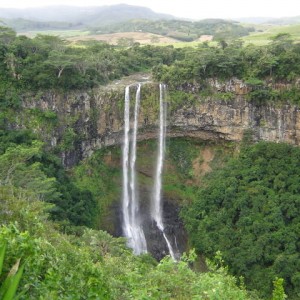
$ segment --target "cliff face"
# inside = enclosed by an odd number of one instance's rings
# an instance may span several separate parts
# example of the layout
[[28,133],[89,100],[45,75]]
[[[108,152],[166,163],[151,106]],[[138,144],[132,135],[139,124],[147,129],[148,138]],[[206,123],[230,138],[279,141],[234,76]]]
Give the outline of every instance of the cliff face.
[[[261,140],[277,142],[285,142],[296,145],[300,143],[300,108],[294,105],[286,104],[278,104],[256,105],[247,101],[247,93],[251,89],[239,80],[232,80],[225,83],[214,81],[209,82],[212,88],[220,94],[229,92],[234,96],[229,100],[221,100],[221,96],[208,97],[204,98],[199,97],[191,104],[187,105],[183,103],[169,113],[168,120],[168,135],[172,137],[187,136],[207,140],[217,140],[241,141],[246,130],[251,132],[254,140]],[[52,146],[61,145],[62,158],[65,165],[69,167],[79,160],[90,155],[96,149],[107,146],[121,144],[123,135],[123,110],[124,86],[120,84],[92,91],[88,93],[66,94],[49,93],[33,100],[29,97],[24,97],[23,104],[26,108],[55,112],[57,116],[56,125],[52,127],[52,131],[45,135],[43,128],[36,127],[36,131],[45,136],[45,140]],[[150,83],[142,85],[142,104],[139,122],[139,140],[155,138],[157,133],[159,89],[157,84]],[[133,84],[132,89],[132,109],[134,102],[135,86]],[[172,102],[171,98],[167,101]]]
[[170,124],[172,125],[171,135],[185,135],[199,138],[216,140],[221,139],[233,141],[241,141],[245,130],[251,130],[255,140],[261,140],[277,142],[286,142],[292,144],[298,145],[300,136],[300,108],[289,105],[284,105],[277,107],[273,105],[257,106],[250,104],[243,96],[237,95],[234,100],[227,101],[217,100],[212,101],[208,100],[198,104],[193,107],[185,107],[177,111],[171,118]]
[[[171,95],[167,99],[169,106],[167,135],[173,137],[186,136],[204,140],[221,141],[241,141],[246,131],[256,140],[262,140],[278,142],[285,142],[296,145],[300,144],[300,108],[289,104],[278,104],[256,105],[246,100],[251,88],[240,81],[234,80],[223,83],[211,80],[209,84],[215,93],[207,97],[199,97],[200,85],[183,87],[182,91],[190,93],[194,96],[193,101],[186,102],[181,99],[172,99]],[[43,138],[50,147],[56,147],[61,155],[64,165],[70,167],[77,163],[80,159],[90,156],[94,150],[113,145],[121,145],[123,140],[124,85],[120,84],[113,85],[84,93],[61,94],[53,92],[33,97],[28,95],[23,98],[24,113],[19,115],[18,126],[30,126]],[[142,202],[140,213],[147,238],[148,249],[156,259],[161,259],[168,251],[160,232],[150,217],[150,208],[154,154],[153,150],[146,152],[145,148],[141,148],[138,152],[137,170],[140,177],[144,176],[139,185],[139,195]],[[157,138],[159,106],[159,85],[152,83],[146,83],[142,85],[138,140]],[[181,196],[174,196],[171,191],[164,191],[163,196],[165,231],[180,254],[187,249],[187,237],[182,221],[179,216]],[[111,234],[118,236],[122,235],[120,196],[111,203],[104,218],[104,224],[115,224],[106,228]],[[213,154],[206,147],[193,165],[195,173],[203,174],[211,169],[209,163],[213,158]],[[130,81],[125,84],[133,84],[131,88],[131,108],[133,112],[136,84]],[[230,94],[230,100],[222,100],[226,94]],[[287,88],[285,85],[278,88]],[[119,164],[120,159],[114,163]]]

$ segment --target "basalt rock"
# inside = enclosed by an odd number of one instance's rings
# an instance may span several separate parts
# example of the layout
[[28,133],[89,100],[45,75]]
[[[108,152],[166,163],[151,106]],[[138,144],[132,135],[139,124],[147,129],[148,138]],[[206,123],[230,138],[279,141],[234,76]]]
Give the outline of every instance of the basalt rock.
[[[214,97],[205,97],[196,96],[194,102],[188,105],[183,102],[169,112],[167,135],[171,137],[191,137],[203,140],[214,141],[241,141],[246,132],[251,132],[252,138],[257,141],[261,140],[277,142],[284,142],[296,145],[300,144],[300,107],[288,103],[288,98],[286,104],[272,104],[260,105],[247,101],[247,94],[251,91],[251,87],[239,80],[233,79],[227,82],[220,82],[212,79],[207,82],[216,93]],[[35,127],[36,133],[40,135],[50,147],[58,147],[64,166],[69,167],[74,165],[80,160],[91,155],[97,149],[109,146],[122,144],[123,135],[124,86],[120,83],[87,92],[75,92],[64,94],[56,92],[49,92],[39,96],[28,95],[23,97],[23,107],[27,110],[37,109],[44,112],[55,112],[57,119],[55,124],[47,128],[48,119],[43,120],[47,123]],[[143,84],[142,88],[138,140],[156,139],[158,124],[158,107],[159,91],[158,84],[149,82]],[[169,251],[160,232],[149,216],[150,191],[145,187],[141,187],[141,215],[145,232],[148,237],[148,250],[159,260]],[[187,239],[182,222],[179,217],[179,206],[170,199],[164,196],[164,214],[165,232],[179,252],[186,250]],[[110,223],[114,223],[113,235],[120,236],[122,232],[120,224],[122,216],[119,203],[114,203],[111,209],[112,213]],[[200,84],[184,86],[180,89],[196,95],[202,89]],[[28,114],[19,115],[19,127],[26,127]],[[152,171],[140,166],[139,172],[147,177],[153,177]],[[221,93],[231,93],[231,100],[222,100]],[[132,83],[132,95],[136,94],[134,82],[127,81],[126,85]],[[280,85],[280,89],[288,88],[288,85]]]
[[[147,187],[142,185],[143,186],[139,186],[140,202],[140,212],[139,212],[143,228],[147,241],[147,249],[157,260],[161,260],[165,255],[169,254],[168,247],[162,233],[157,226],[155,222],[151,217],[150,199],[151,197],[151,187]],[[163,218],[165,227],[164,231],[168,238],[176,254],[183,253],[187,248],[187,234],[184,228],[183,222],[179,215],[180,210],[179,205],[164,195],[162,202],[163,204]],[[114,208],[115,214],[118,214],[118,220],[117,224],[122,224],[122,215],[120,212],[120,207],[116,206]],[[122,232],[120,226],[117,226],[115,231],[111,233],[115,236],[122,236]]]
[[[285,142],[299,146],[300,138],[300,107],[289,104],[275,104],[257,105],[248,101],[246,96],[252,88],[236,78],[222,83],[212,79],[207,82],[217,93],[231,93],[235,96],[230,100],[223,100],[218,96],[203,98],[199,96],[192,105],[181,105],[170,113],[168,119],[168,136],[173,137],[187,136],[205,140],[214,140],[241,141],[246,130],[251,131],[254,139],[277,142]],[[94,150],[108,146],[121,144],[123,136],[123,112],[124,84],[113,85],[86,92],[62,94],[55,92],[48,92],[39,97],[23,97],[23,107],[51,111],[57,114],[58,122],[52,133],[43,139],[51,146],[61,145],[61,155],[64,165],[68,167],[77,163],[80,159],[90,156]],[[153,83],[145,83],[142,87],[142,104],[139,121],[139,129],[138,140],[152,139],[157,137],[158,107],[158,85]],[[64,146],[64,140],[71,128],[74,134],[71,144]],[[187,91],[193,90],[195,92],[199,91],[200,85],[185,87]],[[36,131],[43,135],[41,128],[36,128]],[[134,94],[134,82],[132,88]],[[280,89],[284,88],[281,83]]]

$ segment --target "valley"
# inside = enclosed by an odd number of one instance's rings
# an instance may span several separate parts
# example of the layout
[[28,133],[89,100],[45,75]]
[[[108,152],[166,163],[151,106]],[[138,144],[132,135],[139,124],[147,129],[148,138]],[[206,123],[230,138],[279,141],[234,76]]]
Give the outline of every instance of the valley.
[[131,299],[187,299],[297,300],[300,295],[300,244],[299,240],[300,182],[300,50],[297,17],[274,19],[263,18],[240,21],[211,18],[200,20],[180,19],[142,7],[123,4],[99,7],[55,7],[28,9],[2,9],[0,13],[0,144],[0,298],[7,299]]

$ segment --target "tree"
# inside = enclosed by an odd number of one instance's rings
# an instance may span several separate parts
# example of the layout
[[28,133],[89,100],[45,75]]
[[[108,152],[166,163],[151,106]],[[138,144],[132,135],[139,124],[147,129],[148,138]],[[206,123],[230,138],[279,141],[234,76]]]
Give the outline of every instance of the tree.
[[5,153],[0,156],[0,185],[5,186],[10,186],[25,190],[34,194],[36,198],[43,200],[55,199],[61,196],[57,191],[55,185],[56,181],[55,178],[48,178],[41,169],[41,164],[37,162],[30,162],[34,156],[41,154],[41,150],[42,144],[38,142],[34,141],[31,146],[19,145],[15,147],[6,149]]
[[272,37],[272,42],[271,47],[276,54],[278,54],[284,51],[286,51],[292,47],[293,41],[290,34],[288,33],[280,33]]
[[218,43],[222,50],[224,50],[228,45],[228,44],[224,39],[220,39],[218,42]]
[[151,37],[151,43],[159,43],[159,37],[154,35],[152,36]]
[[7,53],[5,57],[5,63],[6,63],[8,68],[11,72],[11,75],[16,79],[20,79],[19,76],[18,72],[17,74],[18,60],[14,54],[15,53]]
[[66,53],[55,50],[52,50],[49,54],[48,59],[45,63],[45,64],[55,68],[57,71],[57,78],[60,78],[62,74],[65,69],[74,66],[75,62],[74,61],[74,56],[70,55],[67,55]]
[[270,78],[273,74],[273,69],[277,66],[278,62],[278,58],[276,56],[266,49],[264,49],[261,53],[261,55],[257,62],[261,70],[259,76],[262,77],[270,76]]
[[16,37],[16,33],[13,29],[6,27],[0,26],[0,43],[5,45],[6,46],[7,46],[12,42],[14,41]]
[[129,47],[133,46],[134,42],[134,39],[132,38],[121,37],[123,38],[119,38],[117,41],[117,45],[121,47]]

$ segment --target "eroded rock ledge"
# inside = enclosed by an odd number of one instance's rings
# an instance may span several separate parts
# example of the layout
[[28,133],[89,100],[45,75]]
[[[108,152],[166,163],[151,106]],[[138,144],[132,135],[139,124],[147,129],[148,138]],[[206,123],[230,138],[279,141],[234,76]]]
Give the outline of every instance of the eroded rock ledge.
[[[189,105],[182,105],[168,114],[168,136],[175,137],[185,136],[214,141],[224,140],[231,141],[241,141],[246,130],[251,130],[254,139],[277,142],[285,142],[296,145],[300,143],[300,108],[294,105],[286,104],[278,104],[256,105],[247,101],[247,94],[251,89],[240,80],[234,79],[224,83],[212,80],[208,83],[219,93],[230,92],[235,96],[230,100],[223,100],[210,97],[203,98],[199,96],[196,101]],[[56,146],[62,143],[67,130],[71,128],[76,136],[69,150],[63,148],[62,155],[63,161],[66,166],[71,166],[81,159],[90,155],[93,151],[102,147],[121,144],[123,135],[123,109],[124,87],[121,83],[116,83],[107,87],[83,93],[60,94],[55,92],[49,92],[35,99],[27,96],[23,100],[23,106],[30,109],[40,109],[44,111],[51,111],[57,113],[57,124],[50,134],[43,136],[50,146]],[[139,122],[139,131],[138,140],[151,139],[157,137],[158,107],[158,84],[147,82],[142,86],[142,104]],[[196,94],[199,86],[188,88],[194,89]],[[134,100],[134,83],[133,81],[132,98]],[[36,128],[37,132],[43,133],[40,128]],[[276,88],[289,88],[282,85]],[[145,82],[150,79],[145,75]],[[129,79],[126,84],[131,83]]]

